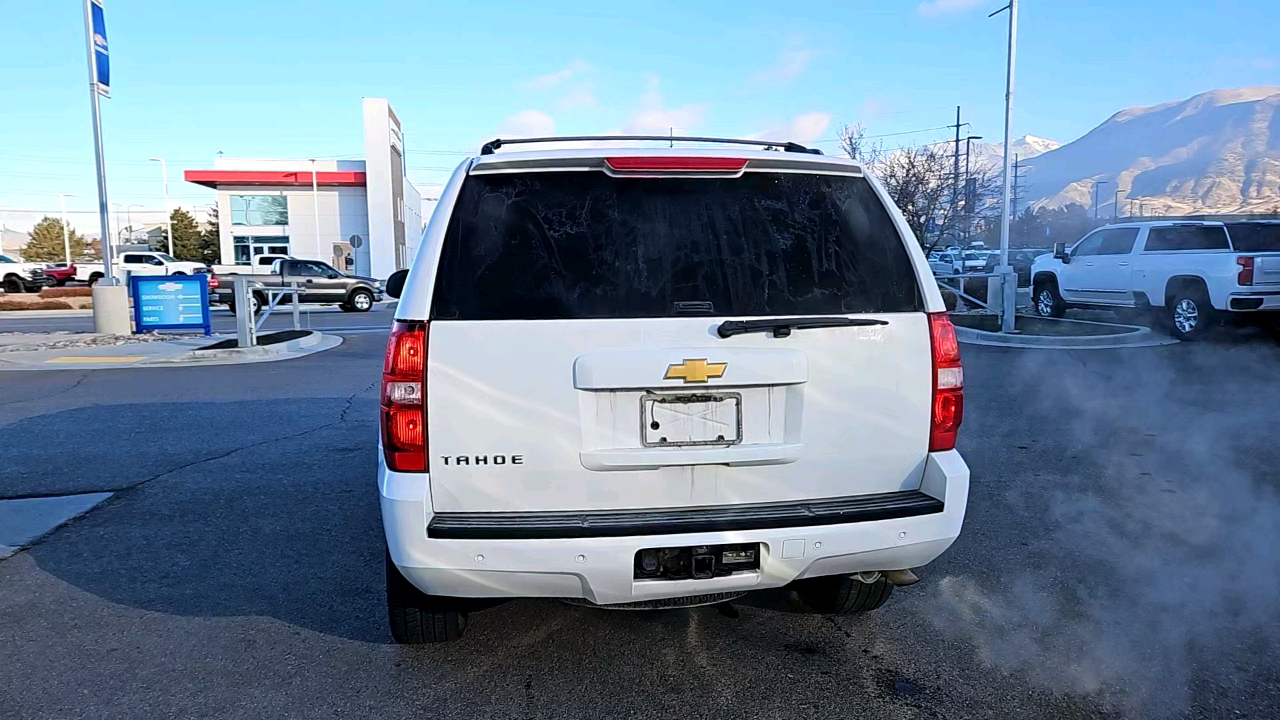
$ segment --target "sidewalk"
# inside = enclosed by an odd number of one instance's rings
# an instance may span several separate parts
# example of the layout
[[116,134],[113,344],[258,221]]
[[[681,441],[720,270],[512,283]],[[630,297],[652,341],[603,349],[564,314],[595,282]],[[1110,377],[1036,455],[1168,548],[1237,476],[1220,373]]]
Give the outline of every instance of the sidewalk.
[[277,361],[300,357],[336,347],[343,342],[340,336],[309,332],[305,336],[274,344],[253,347],[206,350],[200,349],[222,340],[235,340],[235,335],[194,336],[169,339],[149,339],[124,335],[122,344],[114,344],[116,337],[88,333],[28,333],[0,335],[0,370],[87,370],[128,367],[168,367],[237,364]]

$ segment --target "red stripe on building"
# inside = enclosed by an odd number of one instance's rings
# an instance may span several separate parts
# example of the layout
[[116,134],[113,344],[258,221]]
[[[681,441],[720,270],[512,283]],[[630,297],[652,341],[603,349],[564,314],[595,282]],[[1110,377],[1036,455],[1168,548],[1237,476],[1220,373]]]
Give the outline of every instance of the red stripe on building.
[[[235,170],[184,170],[184,177],[186,181],[212,188],[216,188],[223,185],[242,186],[310,186],[312,182],[312,173],[308,171],[257,171]],[[321,171],[316,173],[316,185],[321,186],[354,186],[363,187],[366,183],[366,173],[362,171]]]

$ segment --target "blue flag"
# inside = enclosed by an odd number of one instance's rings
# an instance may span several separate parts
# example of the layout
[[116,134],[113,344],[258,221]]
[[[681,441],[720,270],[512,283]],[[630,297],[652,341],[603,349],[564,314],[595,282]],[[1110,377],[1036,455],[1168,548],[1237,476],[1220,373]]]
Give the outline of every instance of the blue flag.
[[105,26],[104,11],[100,0],[91,0],[91,13],[93,48],[95,73],[95,80],[99,94],[110,97],[110,75],[108,46]]

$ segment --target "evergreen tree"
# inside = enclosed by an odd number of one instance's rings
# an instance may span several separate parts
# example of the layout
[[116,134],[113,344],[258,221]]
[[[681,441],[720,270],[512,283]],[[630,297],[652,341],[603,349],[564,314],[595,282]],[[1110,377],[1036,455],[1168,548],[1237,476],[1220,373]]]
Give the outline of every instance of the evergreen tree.
[[[66,257],[63,232],[63,225],[60,219],[46,216],[37,223],[29,234],[29,239],[22,251],[23,260],[35,262],[52,262],[65,261]],[[68,226],[68,236],[72,261],[84,254],[86,246],[84,238]]]

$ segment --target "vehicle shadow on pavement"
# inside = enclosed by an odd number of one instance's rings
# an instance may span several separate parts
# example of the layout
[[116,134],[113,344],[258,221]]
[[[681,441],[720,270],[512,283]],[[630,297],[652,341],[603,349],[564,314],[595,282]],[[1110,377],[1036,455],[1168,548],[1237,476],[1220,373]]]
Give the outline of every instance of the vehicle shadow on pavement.
[[290,402],[288,412],[268,411],[256,402],[234,403],[220,412],[244,423],[245,429],[279,424],[277,432],[302,415],[313,419],[295,431],[263,434],[290,439],[264,442],[240,435],[240,443],[257,443],[217,458],[179,469],[115,496],[97,510],[29,550],[41,569],[87,592],[116,603],[152,611],[193,616],[267,616],[330,635],[372,642],[387,642],[382,581],[383,542],[374,476],[376,464],[376,400],[359,398],[350,403],[328,399]]

